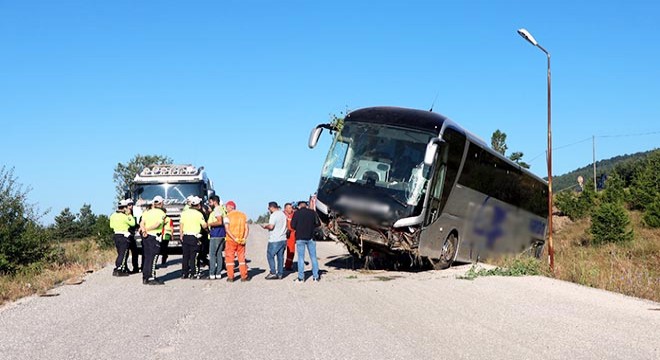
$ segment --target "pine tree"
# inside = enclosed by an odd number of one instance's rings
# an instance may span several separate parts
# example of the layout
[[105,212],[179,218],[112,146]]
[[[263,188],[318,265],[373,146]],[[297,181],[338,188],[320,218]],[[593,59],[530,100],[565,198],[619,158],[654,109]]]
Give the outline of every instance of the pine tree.
[[624,182],[622,178],[615,172],[610,175],[607,180],[605,185],[605,189],[602,193],[602,201],[607,202],[621,204],[624,202],[625,197],[624,186]]
[[648,156],[642,169],[635,174],[630,190],[630,197],[633,207],[641,210],[645,210],[647,205],[651,204],[660,194],[660,150],[656,150]]
[[94,235],[96,220],[97,222],[97,216],[93,213],[91,209],[91,205],[87,204],[83,204],[77,216],[78,228],[80,237],[86,237]]
[[589,231],[593,237],[593,243],[597,245],[607,243],[617,243],[629,241],[633,239],[633,231],[628,229],[630,222],[629,218],[621,204],[613,203],[603,203],[593,211],[591,218],[592,223]]
[[79,229],[79,225],[76,219],[76,215],[72,213],[68,207],[63,209],[61,213],[54,218],[55,222],[55,236],[59,239],[73,239],[78,238],[80,234]]
[[652,203],[647,206],[645,212],[644,210],[643,219],[644,223],[649,227],[658,228],[660,227],[660,197],[656,197],[656,198]]

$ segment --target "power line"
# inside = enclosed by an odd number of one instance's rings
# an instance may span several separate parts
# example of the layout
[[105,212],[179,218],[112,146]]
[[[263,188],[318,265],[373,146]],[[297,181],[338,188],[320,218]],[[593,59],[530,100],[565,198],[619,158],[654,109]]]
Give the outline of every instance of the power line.
[[[592,137],[589,137],[582,140],[580,140],[576,142],[565,145],[564,145],[557,147],[553,147],[552,149],[553,151],[568,147],[582,143],[587,141],[592,140]],[[545,151],[543,152],[529,160],[529,162],[531,162],[535,160],[539,157],[546,153]]]
[[652,131],[654,132],[639,133],[629,134],[609,135],[605,135],[595,136],[598,138],[609,138],[626,137],[645,136],[647,135],[660,134],[660,131]]
[[[628,134],[608,135],[596,135],[595,138],[608,138],[631,137],[644,136],[651,135],[660,134],[660,131],[651,131],[653,132],[637,133]],[[593,137],[590,137],[568,144],[557,147],[552,148],[553,151],[576,145],[593,139]],[[532,159],[528,160],[529,163],[533,162],[541,156],[547,152],[545,151],[533,157]]]

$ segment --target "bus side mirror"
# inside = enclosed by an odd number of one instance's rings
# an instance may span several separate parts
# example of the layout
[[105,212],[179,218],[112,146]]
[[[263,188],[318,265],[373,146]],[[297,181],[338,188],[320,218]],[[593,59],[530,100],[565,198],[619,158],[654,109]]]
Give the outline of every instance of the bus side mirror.
[[426,150],[424,157],[424,164],[428,166],[432,166],[433,165],[435,156],[438,150],[438,145],[443,141],[439,138],[432,138],[427,145]]
[[317,144],[323,129],[323,125],[319,125],[314,128],[310,134],[308,145],[310,149],[313,149]]
[[209,199],[213,196],[215,195],[215,191],[210,189],[208,190],[207,191],[207,199]]
[[331,124],[319,124],[314,128],[310,134],[308,145],[310,149],[312,149],[317,145],[318,141],[323,129],[327,129],[331,131],[337,131],[338,129],[334,126]]
[[124,199],[128,199],[131,198],[131,193],[128,188],[125,188],[124,191]]

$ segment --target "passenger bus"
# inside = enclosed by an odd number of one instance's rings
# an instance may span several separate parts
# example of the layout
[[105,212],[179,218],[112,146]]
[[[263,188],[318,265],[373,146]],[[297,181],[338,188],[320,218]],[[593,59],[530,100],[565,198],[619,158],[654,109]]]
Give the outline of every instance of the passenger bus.
[[446,117],[430,111],[391,107],[371,107],[350,112],[340,124],[320,124],[310,133],[309,148],[315,147],[324,129],[328,129],[334,137],[322,169],[316,196],[316,209],[327,237],[345,244],[350,253],[359,257],[378,256],[399,265],[424,265],[439,269],[448,268],[454,261],[475,262],[500,253],[529,253],[540,258],[545,241],[547,225],[547,182],[488,147],[485,142]]

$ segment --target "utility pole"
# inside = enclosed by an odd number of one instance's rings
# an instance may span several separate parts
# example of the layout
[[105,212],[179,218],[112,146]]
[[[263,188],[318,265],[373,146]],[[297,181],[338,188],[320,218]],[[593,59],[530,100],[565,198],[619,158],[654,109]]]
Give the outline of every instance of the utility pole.
[[593,150],[592,154],[593,166],[593,179],[594,189],[594,193],[598,192],[597,191],[596,170],[596,165],[595,146],[595,137],[596,136],[592,135],[592,146]]

